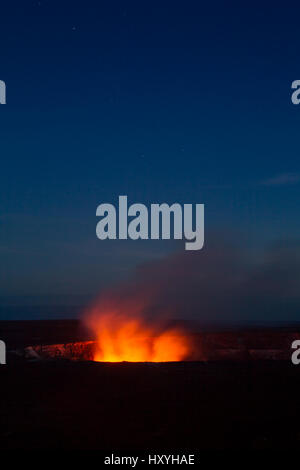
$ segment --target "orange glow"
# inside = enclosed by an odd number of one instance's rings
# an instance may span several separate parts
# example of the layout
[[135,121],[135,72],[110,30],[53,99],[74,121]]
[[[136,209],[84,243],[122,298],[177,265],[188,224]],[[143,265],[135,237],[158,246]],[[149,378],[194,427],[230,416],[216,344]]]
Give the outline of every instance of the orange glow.
[[125,315],[118,313],[102,313],[93,317],[92,326],[96,334],[98,345],[94,360],[100,362],[119,362],[123,361],[134,362],[157,362],[178,361],[185,360],[188,356],[190,352],[190,342],[187,334],[178,328],[162,329],[158,325],[151,326],[138,316],[129,315]]

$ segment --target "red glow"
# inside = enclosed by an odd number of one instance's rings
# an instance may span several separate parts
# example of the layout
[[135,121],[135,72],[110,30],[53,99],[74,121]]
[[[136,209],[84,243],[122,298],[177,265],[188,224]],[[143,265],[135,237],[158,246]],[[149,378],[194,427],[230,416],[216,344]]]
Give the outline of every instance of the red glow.
[[116,313],[98,312],[98,315],[93,314],[92,327],[95,332],[98,345],[97,351],[94,357],[94,361],[113,362],[119,362],[123,361],[134,362],[156,362],[179,361],[185,360],[188,356],[191,348],[188,335],[179,328],[162,329],[158,325],[150,324],[136,315],[132,315]]

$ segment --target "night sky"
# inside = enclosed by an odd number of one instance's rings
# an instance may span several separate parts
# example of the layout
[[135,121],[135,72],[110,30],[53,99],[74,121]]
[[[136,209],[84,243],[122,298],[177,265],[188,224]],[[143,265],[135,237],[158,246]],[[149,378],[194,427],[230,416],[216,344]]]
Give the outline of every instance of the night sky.
[[[121,280],[128,280],[140,265],[158,262],[175,252],[185,256],[183,245],[170,241],[101,241],[96,238],[96,207],[103,202],[117,203],[118,195],[128,195],[129,203],[205,203],[205,257],[210,250],[221,250],[225,239],[251,259],[260,260],[280,244],[281,261],[288,259],[281,251],[288,248],[290,259],[297,259],[300,251],[300,151],[300,107],[291,103],[291,82],[300,78],[299,6],[259,2],[168,2],[19,0],[1,3],[0,22],[0,77],[7,85],[7,105],[0,107],[0,293],[2,306],[10,303],[78,304]],[[300,256],[299,264],[285,264],[283,276],[300,281]],[[299,300],[289,284],[284,295],[294,302]],[[290,319],[297,320],[298,311],[294,304]],[[283,307],[274,317],[282,320]],[[197,261],[201,267],[201,255],[197,254]],[[268,310],[267,317],[272,320],[272,311]],[[279,262],[277,280],[282,266]]]

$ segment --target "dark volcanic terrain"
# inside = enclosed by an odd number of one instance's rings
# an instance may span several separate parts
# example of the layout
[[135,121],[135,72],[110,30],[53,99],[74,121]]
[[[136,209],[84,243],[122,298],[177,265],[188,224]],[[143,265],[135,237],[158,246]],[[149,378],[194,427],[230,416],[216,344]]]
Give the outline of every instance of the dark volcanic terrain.
[[117,363],[113,364],[56,360],[0,367],[1,388],[0,415],[1,427],[0,449],[26,448],[33,449],[98,449],[110,451],[125,450],[180,450],[223,449],[298,448],[300,443],[299,423],[300,415],[299,395],[300,391],[300,369],[290,363],[277,361],[263,362],[258,361],[247,364],[222,362],[202,363],[169,363],[161,364]]
[[[257,330],[250,333],[242,332],[212,333],[206,339],[206,350],[217,345],[224,350],[246,344],[260,349],[284,349],[289,360],[253,360],[243,353],[236,361],[226,359],[203,362],[154,363],[98,363],[87,361],[69,361],[63,358],[37,361],[16,360],[0,367],[0,449],[99,449],[111,452],[131,450],[142,451],[198,451],[204,449],[275,449],[298,448],[300,444],[299,422],[300,418],[300,366],[294,366],[290,359],[290,340],[297,337],[297,330]],[[43,324],[43,327],[27,323],[27,327],[6,322],[6,331],[2,324],[1,337],[6,333],[10,347],[34,344],[90,339],[81,335],[77,323]]]

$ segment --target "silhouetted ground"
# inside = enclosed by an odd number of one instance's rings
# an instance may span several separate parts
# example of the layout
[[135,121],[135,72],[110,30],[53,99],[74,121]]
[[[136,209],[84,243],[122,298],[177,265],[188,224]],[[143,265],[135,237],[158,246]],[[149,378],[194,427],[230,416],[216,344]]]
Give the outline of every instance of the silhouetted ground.
[[81,341],[90,339],[90,336],[81,324],[79,320],[29,320],[25,321],[0,321],[0,339],[5,341],[8,349],[12,349],[32,345],[58,343],[62,343],[74,341]]
[[[127,451],[199,451],[203,449],[277,449],[298,448],[300,444],[300,367],[291,364],[291,342],[299,337],[299,327],[291,328],[272,328],[224,331],[207,331],[196,335],[207,358],[223,357],[227,350],[241,350],[236,362],[225,360],[202,362],[153,364],[131,363],[110,364],[87,362],[75,362],[61,359],[30,362],[13,355],[8,355],[8,365],[0,365],[0,449],[100,449],[108,452]],[[31,345],[61,343],[72,341],[84,341],[91,338],[77,320],[56,321],[0,322],[0,338],[6,341],[8,349]],[[282,361],[248,360],[250,348],[261,350],[281,350],[288,360]]]
[[132,364],[126,363],[112,364],[56,360],[0,366],[1,399],[0,404],[0,449],[32,448],[55,449],[100,449],[112,452],[120,450],[160,450],[245,449],[272,448],[276,449],[297,448],[300,443],[299,423],[300,419],[300,366],[295,366],[289,361],[281,361],[238,363],[221,362],[199,363]]

